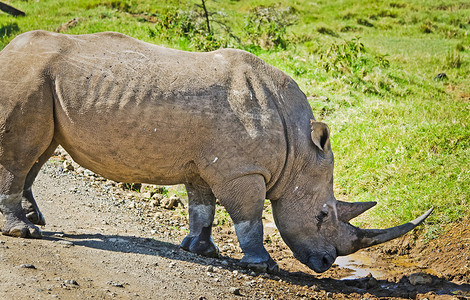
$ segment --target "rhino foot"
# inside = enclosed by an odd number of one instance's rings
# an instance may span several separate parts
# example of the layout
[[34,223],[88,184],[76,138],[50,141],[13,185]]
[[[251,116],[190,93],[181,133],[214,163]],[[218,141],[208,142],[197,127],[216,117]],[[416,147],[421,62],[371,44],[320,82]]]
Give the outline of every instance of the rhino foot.
[[277,263],[271,258],[268,259],[270,260],[263,262],[245,262],[244,263],[243,258],[241,262],[242,267],[249,269],[257,273],[269,273],[274,274],[279,273],[280,269]]
[[24,238],[41,238],[42,236],[41,230],[37,227],[30,223],[22,222],[19,221],[14,224],[6,224],[4,228],[2,233],[5,235]]
[[30,222],[34,224],[43,226],[46,225],[45,219],[41,212],[40,211],[32,194],[31,189],[27,189],[29,190],[24,191],[21,203],[23,208],[24,213],[25,213],[27,218]]
[[25,211],[27,219],[32,223],[34,224],[43,226],[46,225],[45,219],[41,212],[31,211],[32,212],[27,212]]
[[218,248],[211,239],[207,240],[198,238],[200,236],[189,236],[189,235],[185,237],[179,247],[187,251],[208,257],[218,257],[219,252]]

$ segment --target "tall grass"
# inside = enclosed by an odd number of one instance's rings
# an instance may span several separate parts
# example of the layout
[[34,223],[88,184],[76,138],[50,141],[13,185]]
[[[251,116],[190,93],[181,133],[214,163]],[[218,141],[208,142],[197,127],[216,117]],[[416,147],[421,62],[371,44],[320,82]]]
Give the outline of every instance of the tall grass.
[[357,201],[378,201],[378,207],[359,222],[375,226],[388,226],[409,220],[433,205],[437,209],[428,222],[442,225],[470,215],[470,37],[470,6],[467,0],[430,1],[412,0],[378,0],[373,2],[361,0],[280,1],[268,0],[244,1],[206,1],[213,32],[207,32],[200,1],[99,0],[29,1],[11,0],[9,3],[27,12],[26,18],[16,18],[0,13],[0,49],[22,32],[39,29],[75,34],[103,31],[118,31],[148,42],[191,51],[205,51],[223,47],[234,47],[248,50],[294,77],[308,97],[316,117],[330,124],[332,135],[332,146],[336,157],[335,188],[339,197]]

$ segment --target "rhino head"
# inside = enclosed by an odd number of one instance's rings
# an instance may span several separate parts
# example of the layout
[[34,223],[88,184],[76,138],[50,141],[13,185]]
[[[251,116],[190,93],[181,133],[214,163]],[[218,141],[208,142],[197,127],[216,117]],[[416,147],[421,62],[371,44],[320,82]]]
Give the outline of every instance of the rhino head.
[[433,207],[417,219],[402,225],[386,229],[361,229],[349,224],[350,220],[374,206],[377,202],[359,202],[353,203],[338,201],[333,195],[333,170],[334,160],[329,138],[329,130],[326,124],[311,120],[311,151],[307,162],[300,163],[301,167],[283,197],[272,202],[274,219],[283,239],[290,248],[297,259],[318,273],[328,270],[334,262],[336,257],[351,254],[360,249],[379,244],[401,236],[414,228],[429,216],[433,209]]

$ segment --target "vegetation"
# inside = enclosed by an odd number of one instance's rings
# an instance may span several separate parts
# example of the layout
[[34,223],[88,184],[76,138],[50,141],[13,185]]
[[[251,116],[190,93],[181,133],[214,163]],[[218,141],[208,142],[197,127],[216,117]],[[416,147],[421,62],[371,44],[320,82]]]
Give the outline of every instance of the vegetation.
[[10,0],[10,4],[26,12],[26,17],[14,17],[0,13],[0,49],[20,33],[35,29],[42,29],[77,34],[105,31],[118,31],[148,42],[191,51],[206,51],[224,47],[235,47],[250,51],[293,77],[308,97],[317,119],[325,121],[331,128],[333,149],[336,157],[335,186],[337,198],[355,201],[378,201],[378,206],[358,222],[373,226],[390,226],[413,218],[433,205],[437,209],[428,222],[433,237],[437,226],[461,219],[470,214],[470,37],[470,3],[466,0],[419,0],[334,1],[286,1],[258,0],[254,1],[178,0],[155,1],[145,0],[88,0],[38,1]]

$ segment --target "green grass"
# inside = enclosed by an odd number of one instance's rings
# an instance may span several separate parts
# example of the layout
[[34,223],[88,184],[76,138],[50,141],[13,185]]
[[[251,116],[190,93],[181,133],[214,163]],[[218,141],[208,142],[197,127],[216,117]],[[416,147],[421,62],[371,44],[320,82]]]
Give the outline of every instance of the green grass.
[[[235,0],[219,1],[206,1],[211,16],[213,32],[208,35],[199,1],[160,1],[138,0],[12,1],[8,2],[27,13],[26,17],[16,18],[0,13],[0,49],[20,33],[35,29],[55,31],[60,28],[63,33],[79,34],[103,31],[118,31],[148,42],[191,51],[203,51],[224,47],[234,47],[248,50],[294,77],[308,97],[316,117],[331,125],[332,145],[336,157],[335,188],[341,197],[356,201],[378,201],[378,207],[358,222],[373,226],[389,226],[410,220],[433,205],[437,209],[428,222],[433,237],[437,226],[470,216],[470,36],[470,3],[466,0],[422,0],[328,1],[272,1],[268,0],[246,1]],[[73,19],[78,19],[76,25],[69,28],[61,25]],[[448,79],[438,80],[435,76],[440,73],[446,73]]]

